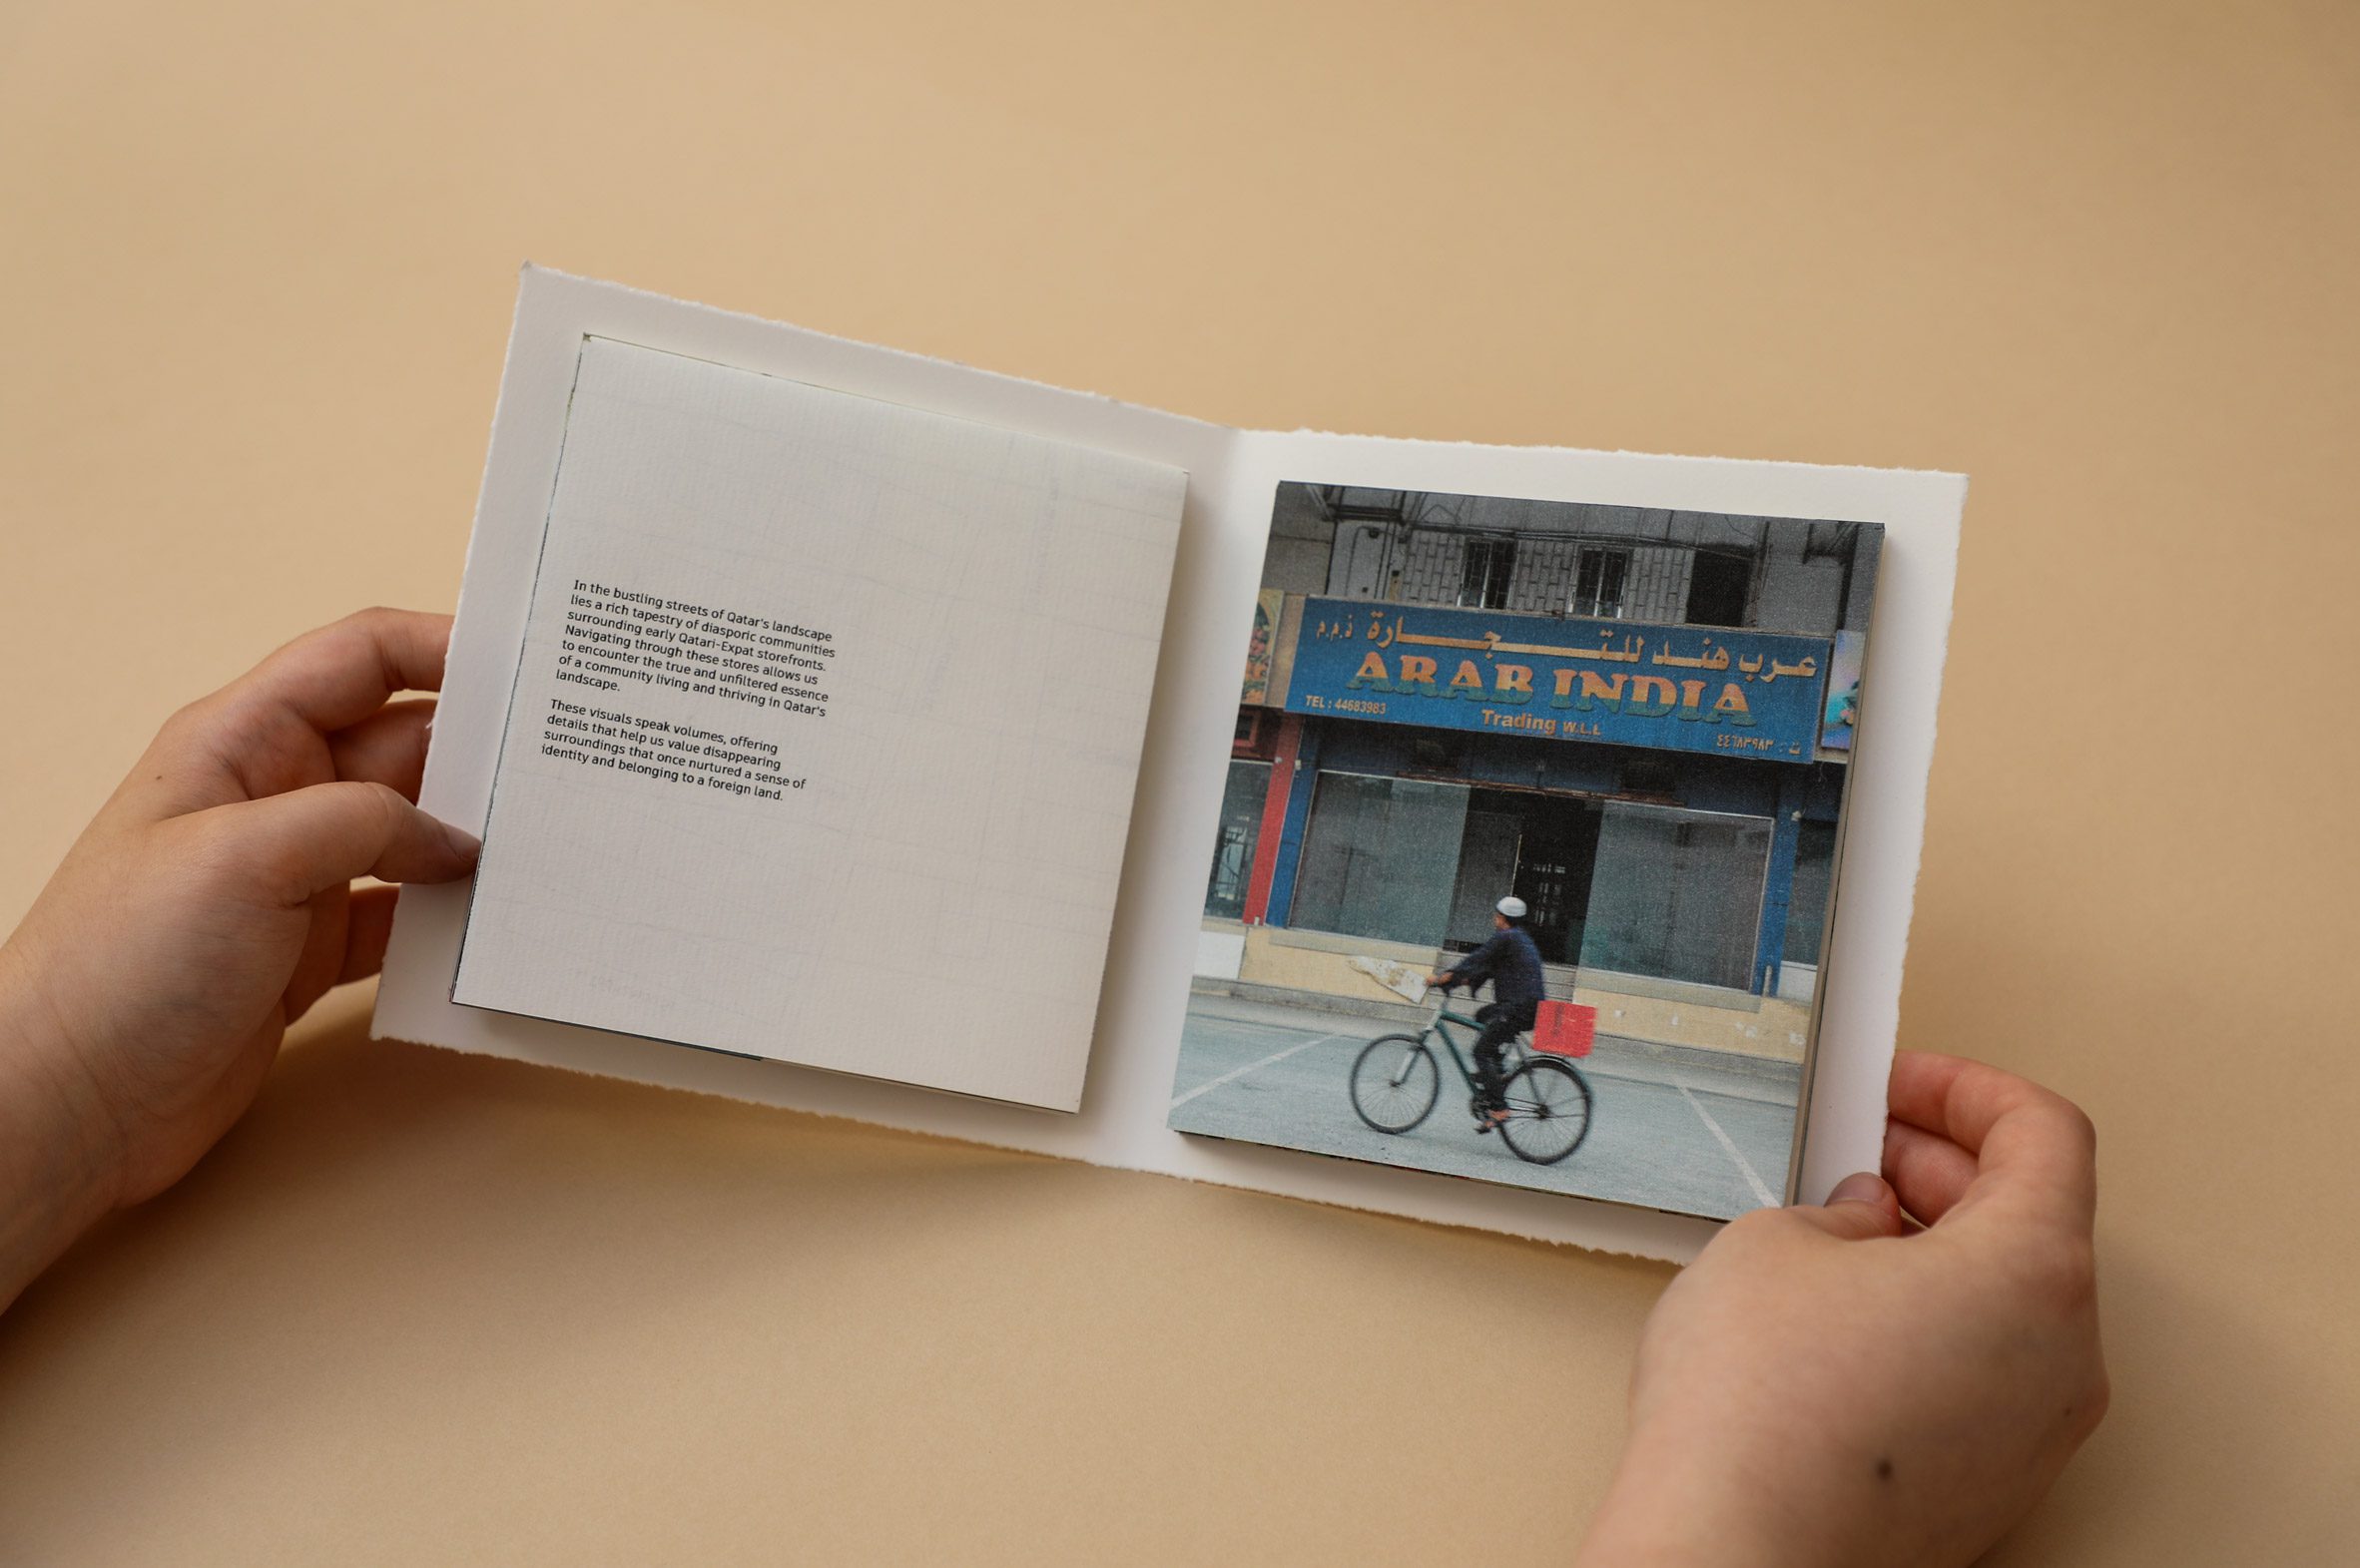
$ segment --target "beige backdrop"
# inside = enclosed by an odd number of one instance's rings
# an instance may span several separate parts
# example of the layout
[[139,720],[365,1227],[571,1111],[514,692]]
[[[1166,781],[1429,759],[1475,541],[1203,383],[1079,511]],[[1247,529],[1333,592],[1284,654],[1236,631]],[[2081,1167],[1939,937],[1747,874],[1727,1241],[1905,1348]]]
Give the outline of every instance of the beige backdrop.
[[[1237,424],[1953,468],[1975,477],[1904,1022],[1913,1043],[1989,1056],[2078,1097],[2104,1130],[2101,1248],[2116,1410],[2051,1501],[1998,1555],[2007,1564],[2325,1562],[2360,1550],[2355,854],[2351,678],[2360,420],[2360,17],[2348,5],[1891,6],[991,4],[410,0],[362,22],[316,4],[0,8],[1,643],[11,672],[0,744],[0,922],[9,922],[162,715],[292,633],[365,602],[450,605],[522,258]],[[251,1118],[183,1187],[93,1239],[0,1321],[0,1557],[12,1562],[881,1560],[1376,1562],[1548,1555],[1579,1528],[1619,1440],[1621,1380],[1662,1269],[364,1042],[352,993],[305,1031]],[[1481,1488],[1505,1469],[1553,1503],[1494,1513]]]

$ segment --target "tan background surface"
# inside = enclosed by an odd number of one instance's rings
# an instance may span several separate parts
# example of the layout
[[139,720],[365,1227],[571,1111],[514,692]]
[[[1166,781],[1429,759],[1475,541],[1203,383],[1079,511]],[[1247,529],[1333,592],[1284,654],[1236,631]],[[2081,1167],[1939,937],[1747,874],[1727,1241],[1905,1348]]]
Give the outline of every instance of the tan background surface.
[[[2346,5],[1847,7],[1085,5],[410,4],[359,18],[242,1],[208,6],[0,10],[1,645],[10,671],[0,743],[0,916],[9,922],[162,715],[294,632],[364,602],[451,603],[521,258],[1240,424],[1956,468],[1975,476],[1904,1025],[1915,1044],[1985,1054],[2077,1096],[2103,1129],[2102,1261],[2116,1409],[2053,1498],[1998,1555],[2006,1563],[2324,1562],[2360,1551],[2360,1285],[2351,673],[2360,411],[2360,17]],[[1619,1438],[1619,1387],[1661,1269],[363,1042],[348,994],[287,1059],[256,1113],[185,1186],[92,1240],[0,1321],[0,1556],[12,1562],[1546,1559],[1584,1518]],[[1485,1523],[1475,1488],[1504,1466],[1531,1473],[1552,1507]]]

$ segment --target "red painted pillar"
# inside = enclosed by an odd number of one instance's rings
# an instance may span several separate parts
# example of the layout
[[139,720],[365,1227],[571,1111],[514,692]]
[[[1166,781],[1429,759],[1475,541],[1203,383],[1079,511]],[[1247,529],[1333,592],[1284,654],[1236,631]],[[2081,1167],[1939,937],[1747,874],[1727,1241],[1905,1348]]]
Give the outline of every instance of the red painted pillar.
[[1296,768],[1303,723],[1300,715],[1289,713],[1281,717],[1245,903],[1243,918],[1248,926],[1265,923]]

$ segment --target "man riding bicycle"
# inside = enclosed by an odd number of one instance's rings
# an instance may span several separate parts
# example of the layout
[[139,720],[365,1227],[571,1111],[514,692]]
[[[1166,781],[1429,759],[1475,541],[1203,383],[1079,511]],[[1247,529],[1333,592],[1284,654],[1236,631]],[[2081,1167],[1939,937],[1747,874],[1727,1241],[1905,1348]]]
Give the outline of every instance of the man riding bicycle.
[[1508,1113],[1500,1092],[1503,1049],[1519,1032],[1533,1027],[1544,992],[1543,964],[1536,945],[1522,924],[1528,912],[1524,901],[1511,895],[1501,898],[1495,906],[1492,937],[1450,968],[1428,976],[1428,983],[1447,987],[1464,983],[1472,991],[1486,980],[1492,983],[1495,1000],[1479,1008],[1475,1017],[1485,1026],[1473,1047],[1480,1119],[1478,1131],[1487,1132],[1505,1120]]

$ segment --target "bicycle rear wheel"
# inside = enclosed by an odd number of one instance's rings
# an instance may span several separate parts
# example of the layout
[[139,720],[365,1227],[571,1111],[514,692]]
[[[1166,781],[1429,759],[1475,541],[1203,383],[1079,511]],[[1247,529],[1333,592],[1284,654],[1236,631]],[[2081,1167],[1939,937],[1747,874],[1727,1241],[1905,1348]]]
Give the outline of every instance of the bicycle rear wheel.
[[1418,1035],[1395,1034],[1372,1040],[1357,1057],[1349,1080],[1355,1111],[1368,1126],[1384,1134],[1404,1134],[1421,1124],[1432,1111],[1439,1097],[1439,1070],[1431,1050]]
[[1572,1154],[1585,1139],[1591,1123],[1592,1095],[1586,1080],[1569,1064],[1553,1058],[1535,1057],[1516,1070],[1506,1081],[1502,1092],[1509,1114],[1499,1128],[1500,1136],[1517,1158],[1533,1164],[1555,1164]]

